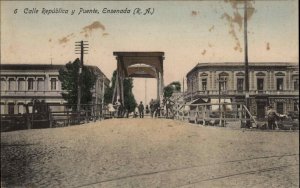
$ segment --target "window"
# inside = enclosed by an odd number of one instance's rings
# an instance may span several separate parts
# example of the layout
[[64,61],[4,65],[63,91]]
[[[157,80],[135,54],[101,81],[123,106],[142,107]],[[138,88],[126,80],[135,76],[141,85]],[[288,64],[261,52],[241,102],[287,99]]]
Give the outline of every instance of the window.
[[28,90],[33,90],[33,78],[28,78]]
[[1,78],[1,91],[5,91],[6,89],[6,80],[3,78]]
[[44,80],[42,78],[38,78],[37,81],[37,90],[39,91],[43,91],[44,89]]
[[276,87],[278,91],[282,91],[283,89],[283,78],[277,78],[277,86]]
[[3,114],[4,114],[5,103],[4,105],[4,103],[0,103],[0,113]]
[[51,90],[56,90],[56,78],[51,78],[50,83],[51,81]]
[[10,91],[14,91],[15,89],[15,79],[13,78],[9,78],[8,82],[9,80],[8,87],[9,92]]
[[224,91],[227,89],[227,79],[225,78],[220,78],[219,83],[219,90]]
[[264,88],[264,79],[262,78],[258,78],[257,81],[257,89],[258,91],[262,91]]
[[25,90],[25,79],[23,78],[19,78],[18,81],[18,91],[22,91]]
[[8,114],[14,114],[14,103],[9,103],[8,106]]
[[283,114],[283,102],[277,102],[277,110],[276,110],[279,114]]
[[202,90],[205,91],[207,90],[207,79],[202,79]]
[[24,114],[24,107],[23,103],[18,103],[18,113],[20,114]]
[[299,108],[298,103],[294,102],[294,111],[297,112],[299,111]]
[[237,91],[243,91],[244,87],[244,79],[242,78],[238,78],[237,81]]
[[294,90],[299,90],[299,80],[297,79],[295,80],[294,81]]

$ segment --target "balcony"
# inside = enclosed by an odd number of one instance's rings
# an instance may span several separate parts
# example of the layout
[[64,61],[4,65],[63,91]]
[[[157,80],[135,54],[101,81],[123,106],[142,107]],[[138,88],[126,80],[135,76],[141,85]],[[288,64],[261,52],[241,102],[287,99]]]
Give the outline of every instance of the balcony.
[[56,90],[54,91],[1,91],[1,97],[35,97],[44,96],[61,97],[61,90]]
[[[191,93],[193,92],[188,92],[185,94],[185,98],[188,98],[194,96],[206,97],[211,96],[220,96],[218,95],[227,96],[241,96],[245,95],[245,91],[231,90],[223,90],[219,92],[218,90],[206,90],[204,91],[198,91]],[[289,90],[273,91],[275,90],[250,90],[249,93],[249,95],[255,96],[260,95],[266,95],[288,96],[292,95],[299,96],[299,91]]]

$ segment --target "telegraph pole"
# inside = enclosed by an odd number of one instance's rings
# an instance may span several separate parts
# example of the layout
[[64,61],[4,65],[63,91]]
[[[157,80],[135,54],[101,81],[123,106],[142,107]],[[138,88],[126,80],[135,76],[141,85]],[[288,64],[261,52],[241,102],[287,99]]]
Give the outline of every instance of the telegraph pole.
[[77,103],[77,111],[79,114],[78,116],[80,116],[80,111],[81,97],[81,76],[82,70],[84,63],[84,54],[88,54],[87,53],[88,50],[84,50],[88,48],[88,41],[77,41],[79,42],[75,42],[75,54],[80,54],[80,58],[79,71],[77,79],[78,84]]
[[[248,56],[248,48],[247,31],[247,8],[248,10],[247,4],[247,0],[244,0],[244,39],[245,57],[245,101],[247,109],[250,111],[249,106],[249,73]],[[246,126],[249,127],[250,127],[250,122],[247,120],[246,122]],[[246,120],[250,117],[248,113],[246,113]]]

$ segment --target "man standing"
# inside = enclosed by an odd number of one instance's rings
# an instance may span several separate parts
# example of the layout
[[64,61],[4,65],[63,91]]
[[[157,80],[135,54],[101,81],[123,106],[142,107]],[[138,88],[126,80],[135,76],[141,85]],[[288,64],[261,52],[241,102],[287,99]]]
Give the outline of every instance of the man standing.
[[150,104],[150,110],[151,116],[152,118],[155,110],[154,109],[154,101],[155,100],[151,99]]
[[268,121],[268,129],[273,129],[271,130],[275,129],[276,124],[276,120],[281,116],[272,108],[274,107],[270,106],[269,105],[267,113]]
[[144,118],[144,106],[142,102],[143,101],[141,101],[138,107],[139,113],[140,118]]

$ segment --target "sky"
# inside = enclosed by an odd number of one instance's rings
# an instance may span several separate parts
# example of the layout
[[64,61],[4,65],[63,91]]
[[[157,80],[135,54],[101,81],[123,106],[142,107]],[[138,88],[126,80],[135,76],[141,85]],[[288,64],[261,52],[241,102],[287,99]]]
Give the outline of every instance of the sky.
[[[165,86],[173,81],[182,81],[186,74],[198,63],[231,62],[244,62],[244,26],[243,22],[244,10],[244,3],[240,1],[220,0],[202,1],[118,1],[23,1],[1,1],[1,64],[16,64],[65,64],[79,57],[75,52],[75,42],[82,40],[89,42],[89,52],[84,58],[84,65],[97,65],[104,73],[110,79],[117,64],[112,52],[117,51],[160,51],[165,52],[164,69],[164,79]],[[298,0],[256,0],[248,3],[248,53],[250,62],[299,62]],[[134,78],[134,93],[137,101],[148,101],[156,96],[156,79],[138,79]],[[127,8],[131,12],[126,14],[102,13],[105,8],[111,10],[123,10]],[[144,13],[149,7],[152,14],[141,15],[132,13],[138,8]],[[67,13],[53,13],[47,14],[55,8],[69,12]],[[94,10],[99,10],[95,13],[78,13],[82,10]]]

